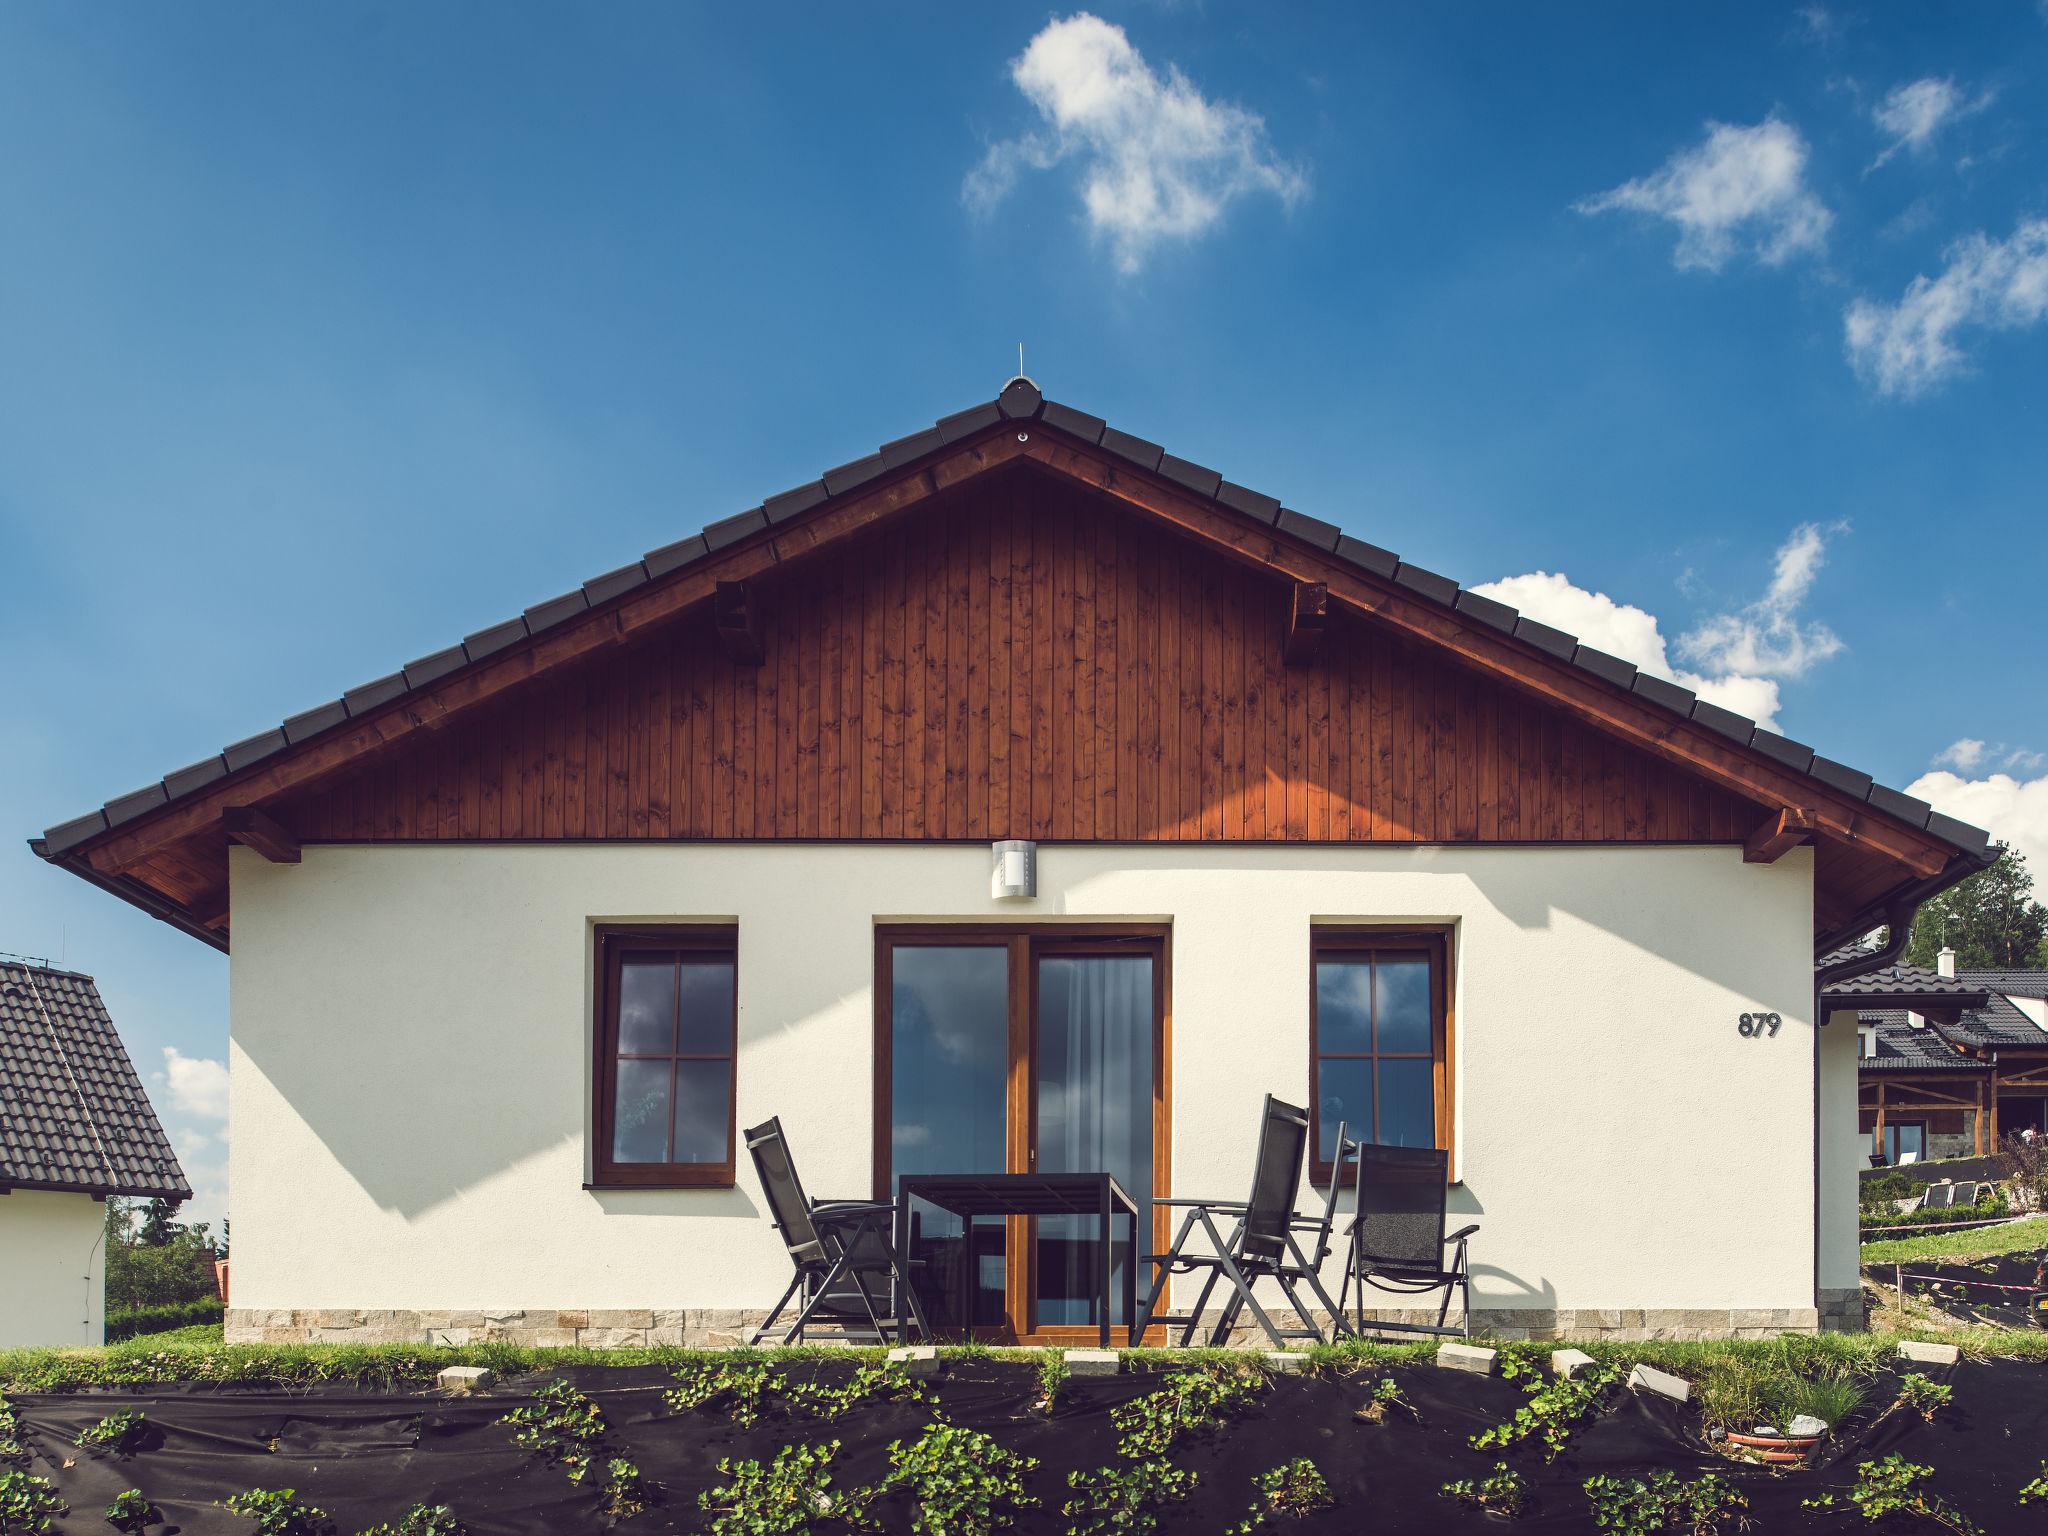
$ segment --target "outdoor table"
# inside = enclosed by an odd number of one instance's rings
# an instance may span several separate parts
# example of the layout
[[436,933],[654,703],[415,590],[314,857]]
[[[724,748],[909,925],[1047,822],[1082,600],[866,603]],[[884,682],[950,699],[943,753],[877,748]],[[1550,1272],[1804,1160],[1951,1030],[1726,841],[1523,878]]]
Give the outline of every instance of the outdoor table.
[[[1141,1254],[1139,1213],[1134,1201],[1110,1173],[1016,1173],[907,1175],[898,1182],[896,1247],[907,1270],[910,1257],[910,1211],[913,1200],[920,1200],[961,1218],[968,1233],[977,1217],[1093,1215],[1099,1220],[1100,1282],[1099,1339],[1103,1349],[1111,1345],[1112,1256],[1111,1247],[1112,1220],[1119,1213],[1128,1219],[1132,1244],[1123,1287],[1129,1343],[1138,1341],[1136,1279]],[[971,1331],[975,1274],[971,1261],[960,1264],[956,1314]]]

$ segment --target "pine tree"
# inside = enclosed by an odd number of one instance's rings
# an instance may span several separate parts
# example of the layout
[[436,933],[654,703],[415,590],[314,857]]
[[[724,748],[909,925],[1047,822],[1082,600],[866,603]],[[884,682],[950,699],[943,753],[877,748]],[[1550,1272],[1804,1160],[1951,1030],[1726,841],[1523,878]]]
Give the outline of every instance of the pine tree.
[[1959,970],[2048,968],[2048,908],[2032,898],[2033,879],[2020,854],[2000,842],[1997,863],[1922,905],[1916,918],[1905,956],[1910,963],[1933,970],[1943,944],[1956,950]]

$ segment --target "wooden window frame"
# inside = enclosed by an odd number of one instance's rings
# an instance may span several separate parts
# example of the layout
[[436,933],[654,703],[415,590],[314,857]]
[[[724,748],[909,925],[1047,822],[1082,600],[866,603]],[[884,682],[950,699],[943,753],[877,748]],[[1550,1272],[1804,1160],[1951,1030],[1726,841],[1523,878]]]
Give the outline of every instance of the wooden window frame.
[[[738,1053],[738,932],[731,924],[600,925],[595,929],[594,1048],[591,1188],[730,1188],[735,1186]],[[728,1061],[727,1138],[724,1160],[716,1163],[618,1163],[612,1157],[617,1088],[618,976],[622,956],[637,949],[659,949],[724,957],[733,965],[733,1009],[729,1052],[721,1058],[697,1052],[676,1058]]]
[[[1144,952],[1154,959],[1153,1194],[1156,1201],[1172,1194],[1173,1060],[1172,923],[1156,921],[945,921],[877,923],[874,930],[873,1189],[876,1200],[893,1200],[893,1081],[892,954],[896,946],[967,946],[1006,949],[1008,971],[1009,1074],[1005,1090],[1006,1168],[1035,1169],[1036,1108],[1031,1069],[1038,1003],[1036,959],[1046,950],[1054,954]],[[1012,1309],[1003,1329],[975,1328],[972,1333],[1002,1342],[1049,1344],[1091,1343],[1099,1336],[1094,1325],[1016,1329],[1036,1292],[1035,1250],[1024,1238],[1028,1218],[1010,1218],[1006,1252],[1024,1257],[1022,1265],[1006,1272]],[[1141,1212],[1138,1249],[1164,1252],[1170,1237],[1169,1209],[1155,1204],[1148,1221]],[[1147,1332],[1147,1342],[1164,1342],[1165,1331],[1157,1326]],[[1147,1289],[1141,1271],[1140,1300]]]
[[[1310,1176],[1316,1184],[1326,1185],[1332,1172],[1330,1163],[1321,1156],[1320,1067],[1317,966],[1325,957],[1362,955],[1380,951],[1427,952],[1432,970],[1431,1050],[1434,1145],[1448,1154],[1448,1178],[1458,1181],[1454,1118],[1455,1097],[1454,926],[1446,924],[1318,924],[1312,928],[1308,968],[1309,1012],[1308,1049],[1310,1133]],[[1379,1052],[1343,1053],[1347,1059],[1375,1060]],[[1421,1053],[1390,1053],[1393,1059],[1421,1059]],[[1345,1173],[1344,1184],[1355,1183],[1355,1169]]]

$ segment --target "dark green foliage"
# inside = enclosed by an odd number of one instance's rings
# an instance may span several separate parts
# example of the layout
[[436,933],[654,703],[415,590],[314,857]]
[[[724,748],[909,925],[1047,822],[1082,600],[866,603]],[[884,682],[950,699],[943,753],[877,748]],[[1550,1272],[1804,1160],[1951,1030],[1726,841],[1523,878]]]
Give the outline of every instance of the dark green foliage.
[[1528,1399],[1509,1420],[1469,1436],[1469,1443],[1476,1449],[1504,1449],[1528,1439],[1538,1439],[1546,1449],[1546,1459],[1554,1459],[1580,1421],[1592,1414],[1620,1375],[1618,1367],[1604,1363],[1584,1368],[1573,1377],[1555,1376],[1545,1380],[1540,1367],[1511,1354],[1503,1356],[1503,1374],[1524,1377]]
[[1859,1202],[1865,1211],[1877,1210],[1888,1211],[1894,1209],[1892,1202],[1914,1198],[1923,1187],[1897,1169],[1887,1169],[1873,1178],[1861,1181],[1859,1187]]
[[1923,1418],[1931,1421],[1938,1411],[1953,1400],[1953,1386],[1936,1382],[1919,1372],[1908,1372],[1901,1377],[1895,1405],[1916,1410]]
[[381,1523],[365,1530],[359,1536],[468,1536],[466,1528],[456,1516],[452,1506],[415,1504],[394,1523]]
[[1905,956],[1910,963],[1932,970],[1943,943],[1957,951],[1957,967],[1962,970],[2032,968],[2048,965],[2048,909],[2032,897],[2033,879],[2021,855],[1999,842],[1997,863],[1924,903],[1916,916]]
[[2018,1497],[2018,1502],[2023,1505],[2039,1501],[2048,1503],[2048,1461],[2044,1461],[2039,1475],[2021,1488]]
[[255,1489],[229,1497],[224,1504],[231,1511],[254,1520],[257,1536],[333,1536],[335,1527],[325,1510],[300,1502],[294,1489],[269,1490]]
[[1048,1349],[1042,1352],[1039,1363],[1040,1395],[1035,1405],[1041,1412],[1051,1414],[1068,1383],[1069,1375],[1063,1350]]
[[4,1396],[0,1396],[0,1469],[13,1462],[26,1462],[28,1453],[20,1440],[20,1422],[16,1412]]
[[722,1458],[718,1469],[727,1482],[699,1493],[699,1507],[710,1517],[709,1536],[799,1536],[813,1532],[852,1532],[876,1529],[867,1509],[867,1498],[859,1489],[835,1495],[829,1466],[841,1444],[837,1440],[822,1446],[785,1446],[770,1463]]
[[1062,1504],[1061,1513],[1069,1520],[1069,1536],[1149,1536],[1160,1528],[1161,1511],[1190,1497],[1197,1481],[1196,1474],[1176,1467],[1161,1457],[1068,1474],[1070,1497]]
[[145,1530],[147,1526],[161,1522],[161,1516],[154,1506],[140,1490],[131,1488],[115,1496],[103,1513],[107,1523],[132,1536]]
[[1200,1367],[1167,1373],[1158,1388],[1115,1409],[1110,1418],[1120,1434],[1119,1453],[1133,1461],[1162,1455],[1181,1437],[1211,1429],[1244,1409],[1267,1388],[1263,1372],[1227,1367]]
[[1507,1518],[1516,1518],[1526,1509],[1529,1498],[1528,1480],[1502,1460],[1496,1463],[1491,1473],[1480,1479],[1466,1479],[1445,1483],[1440,1490],[1440,1496],[1461,1501]]
[[1603,1475],[1589,1478],[1582,1486],[1591,1503],[1596,1528],[1613,1536],[1654,1536],[1666,1532],[1681,1532],[1688,1536],[1711,1536],[1724,1530],[1737,1531],[1747,1527],[1748,1499],[1717,1473],[1709,1472],[1689,1481],[1662,1468],[1643,1478],[1619,1478]]
[[863,1362],[842,1382],[798,1375],[753,1358],[727,1358],[685,1363],[674,1372],[678,1385],[664,1393],[664,1401],[673,1413],[719,1410],[740,1427],[752,1427],[767,1413],[778,1410],[790,1416],[833,1422],[864,1402],[892,1400],[927,1400],[930,1395],[917,1385],[902,1364]]
[[1858,1481],[1850,1488],[1846,1504],[1836,1493],[1827,1492],[1801,1502],[1804,1509],[1819,1512],[1860,1515],[1865,1521],[1880,1521],[1897,1514],[1919,1517],[1960,1536],[1981,1536],[1980,1528],[1957,1509],[1919,1485],[1932,1475],[1932,1468],[1912,1462],[1896,1452],[1881,1459],[1858,1463]]
[[1900,1212],[1888,1204],[1879,1210],[1865,1209],[1859,1214],[1859,1230],[1866,1232],[1901,1226],[1924,1226],[1998,1219],[2010,1214],[2008,1204],[2002,1193],[1994,1188],[1983,1193],[1974,1204],[1937,1209]]
[[189,1301],[115,1309],[109,1308],[106,1319],[106,1338],[110,1343],[196,1325],[219,1324],[223,1321],[224,1308],[216,1293]]
[[613,1457],[607,1460],[606,1478],[602,1488],[605,1512],[614,1521],[630,1518],[646,1509],[650,1495],[638,1466],[625,1458]]
[[1402,1393],[1396,1381],[1390,1377],[1384,1377],[1369,1392],[1366,1403],[1354,1412],[1354,1418],[1362,1422],[1374,1424],[1383,1423],[1391,1412],[1399,1411],[1414,1419],[1419,1419],[1419,1414],[1412,1404]]
[[513,1410],[498,1422],[512,1427],[515,1444],[562,1465],[572,1482],[581,1482],[588,1475],[593,1455],[606,1430],[605,1422],[598,1403],[561,1378],[555,1378],[536,1390],[533,1403]]
[[40,1536],[53,1529],[56,1516],[65,1512],[66,1507],[49,1481],[20,1470],[0,1470],[0,1536]]
[[143,1428],[145,1416],[139,1411],[127,1411],[105,1416],[79,1433],[74,1443],[82,1449],[108,1451],[119,1455],[128,1450]]
[[1257,1498],[1245,1518],[1231,1529],[1231,1536],[1245,1536],[1270,1522],[1283,1519],[1296,1519],[1333,1506],[1335,1501],[1326,1481],[1311,1459],[1297,1457],[1253,1478]]
[[888,1450],[891,1469],[874,1491],[875,1498],[900,1490],[908,1492],[912,1505],[911,1529],[926,1536],[984,1536],[1012,1525],[1020,1512],[1039,1502],[1025,1493],[1022,1480],[1039,1462],[1004,1449],[989,1435],[970,1429],[934,1423],[913,1443],[893,1442]]

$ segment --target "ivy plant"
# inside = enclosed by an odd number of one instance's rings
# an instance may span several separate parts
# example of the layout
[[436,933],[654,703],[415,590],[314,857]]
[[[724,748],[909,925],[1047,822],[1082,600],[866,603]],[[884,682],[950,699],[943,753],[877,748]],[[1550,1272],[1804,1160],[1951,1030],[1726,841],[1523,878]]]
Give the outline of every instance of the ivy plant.
[[395,1522],[375,1525],[362,1532],[360,1536],[468,1536],[467,1530],[451,1506],[444,1504],[430,1506],[422,1503],[413,1505]]
[[1901,1377],[1895,1405],[1909,1408],[1919,1413],[1923,1419],[1931,1421],[1939,1410],[1951,1403],[1954,1394],[1952,1385],[1936,1382],[1922,1373],[1908,1372]]
[[1069,1474],[1067,1481],[1071,1496],[1062,1504],[1061,1513],[1069,1521],[1068,1536],[1150,1536],[1159,1529],[1162,1509],[1186,1500],[1194,1489],[1198,1476],[1159,1457]]
[[1530,1497],[1528,1480],[1504,1461],[1496,1462],[1492,1472],[1481,1478],[1447,1482],[1440,1488],[1440,1496],[1457,1500],[1505,1518],[1517,1518],[1526,1510]]
[[650,1495],[640,1470],[632,1461],[619,1457],[612,1457],[607,1460],[606,1477],[603,1487],[603,1501],[606,1514],[615,1522],[639,1514],[646,1508]]
[[0,1536],[42,1536],[53,1529],[55,1518],[67,1510],[50,1481],[16,1469],[0,1470]]
[[1179,1438],[1213,1428],[1240,1412],[1267,1387],[1262,1372],[1229,1368],[1194,1368],[1167,1373],[1158,1388],[1113,1410],[1110,1420],[1119,1434],[1118,1451],[1124,1457],[1140,1461],[1163,1455]]
[[105,1416],[80,1432],[73,1442],[80,1448],[121,1454],[130,1449],[142,1429],[146,1417],[139,1411],[126,1411]]
[[139,1489],[131,1488],[115,1496],[103,1512],[106,1522],[121,1531],[132,1534],[143,1532],[149,1525],[161,1522],[161,1516],[152,1503]]
[[2040,1474],[2020,1489],[2018,1502],[2023,1505],[2038,1501],[2048,1502],[2048,1462],[2043,1462]]
[[1358,1421],[1377,1425],[1383,1423],[1391,1412],[1400,1411],[1419,1422],[1419,1412],[1403,1393],[1394,1378],[1384,1376],[1369,1391],[1366,1402],[1353,1415]]
[[1230,1536],[1244,1536],[1277,1519],[1296,1519],[1333,1506],[1336,1502],[1324,1478],[1312,1460],[1306,1457],[1296,1457],[1253,1478],[1257,1496],[1247,1516],[1230,1529]]
[[21,1426],[17,1412],[4,1396],[0,1396],[0,1467],[16,1462],[26,1462],[29,1454],[20,1439]]
[[1069,1378],[1064,1351],[1049,1348],[1042,1353],[1038,1365],[1040,1394],[1034,1405],[1040,1412],[1050,1415],[1067,1387]]
[[859,1406],[880,1400],[927,1400],[930,1396],[912,1379],[902,1363],[863,1363],[843,1382],[806,1378],[773,1369],[763,1360],[741,1358],[688,1362],[674,1372],[677,1385],[664,1392],[664,1401],[672,1412],[721,1411],[738,1427],[752,1427],[772,1410],[832,1423]]
[[224,1501],[228,1510],[254,1520],[257,1536],[333,1536],[335,1528],[327,1512],[320,1508],[300,1501],[292,1488],[277,1490],[254,1489],[233,1495]]
[[868,1512],[868,1497],[860,1490],[834,1493],[829,1465],[841,1446],[837,1440],[821,1446],[785,1446],[771,1461],[720,1459],[718,1472],[727,1481],[699,1493],[699,1507],[710,1517],[709,1536],[796,1536],[825,1531],[862,1532],[876,1529]]
[[1982,1536],[1981,1528],[1956,1508],[1920,1485],[1932,1475],[1932,1468],[1912,1462],[1896,1451],[1882,1458],[1858,1463],[1856,1483],[1848,1489],[1846,1502],[1833,1490],[1802,1501],[1802,1508],[1817,1512],[1859,1515],[1866,1521],[1880,1521],[1896,1514],[1917,1516],[1959,1536]]
[[1747,1527],[1748,1498],[1719,1474],[1711,1471],[1689,1481],[1668,1470],[1659,1469],[1642,1478],[1600,1475],[1587,1479],[1582,1486],[1592,1505],[1595,1527],[1614,1536],[1650,1536],[1669,1531],[1685,1532],[1690,1536],[1712,1536],[1724,1530],[1738,1531]]
[[593,1455],[607,1428],[599,1404],[565,1380],[555,1377],[534,1392],[532,1403],[512,1410],[499,1422],[512,1428],[514,1441],[519,1447],[561,1464],[571,1482],[582,1482],[588,1474]]
[[876,1498],[899,1489],[908,1492],[912,1505],[911,1529],[925,1536],[981,1536],[1010,1527],[1022,1511],[1039,1503],[1025,1492],[1022,1478],[1038,1466],[1037,1460],[1006,1450],[985,1432],[935,1422],[915,1442],[893,1442],[887,1450],[891,1469],[874,1491]]
[[1509,1419],[1469,1436],[1469,1444],[1478,1449],[1504,1449],[1534,1438],[1544,1446],[1547,1460],[1556,1458],[1579,1423],[1595,1412],[1620,1373],[1613,1365],[1595,1365],[1571,1377],[1554,1377],[1546,1381],[1532,1374],[1528,1398]]

